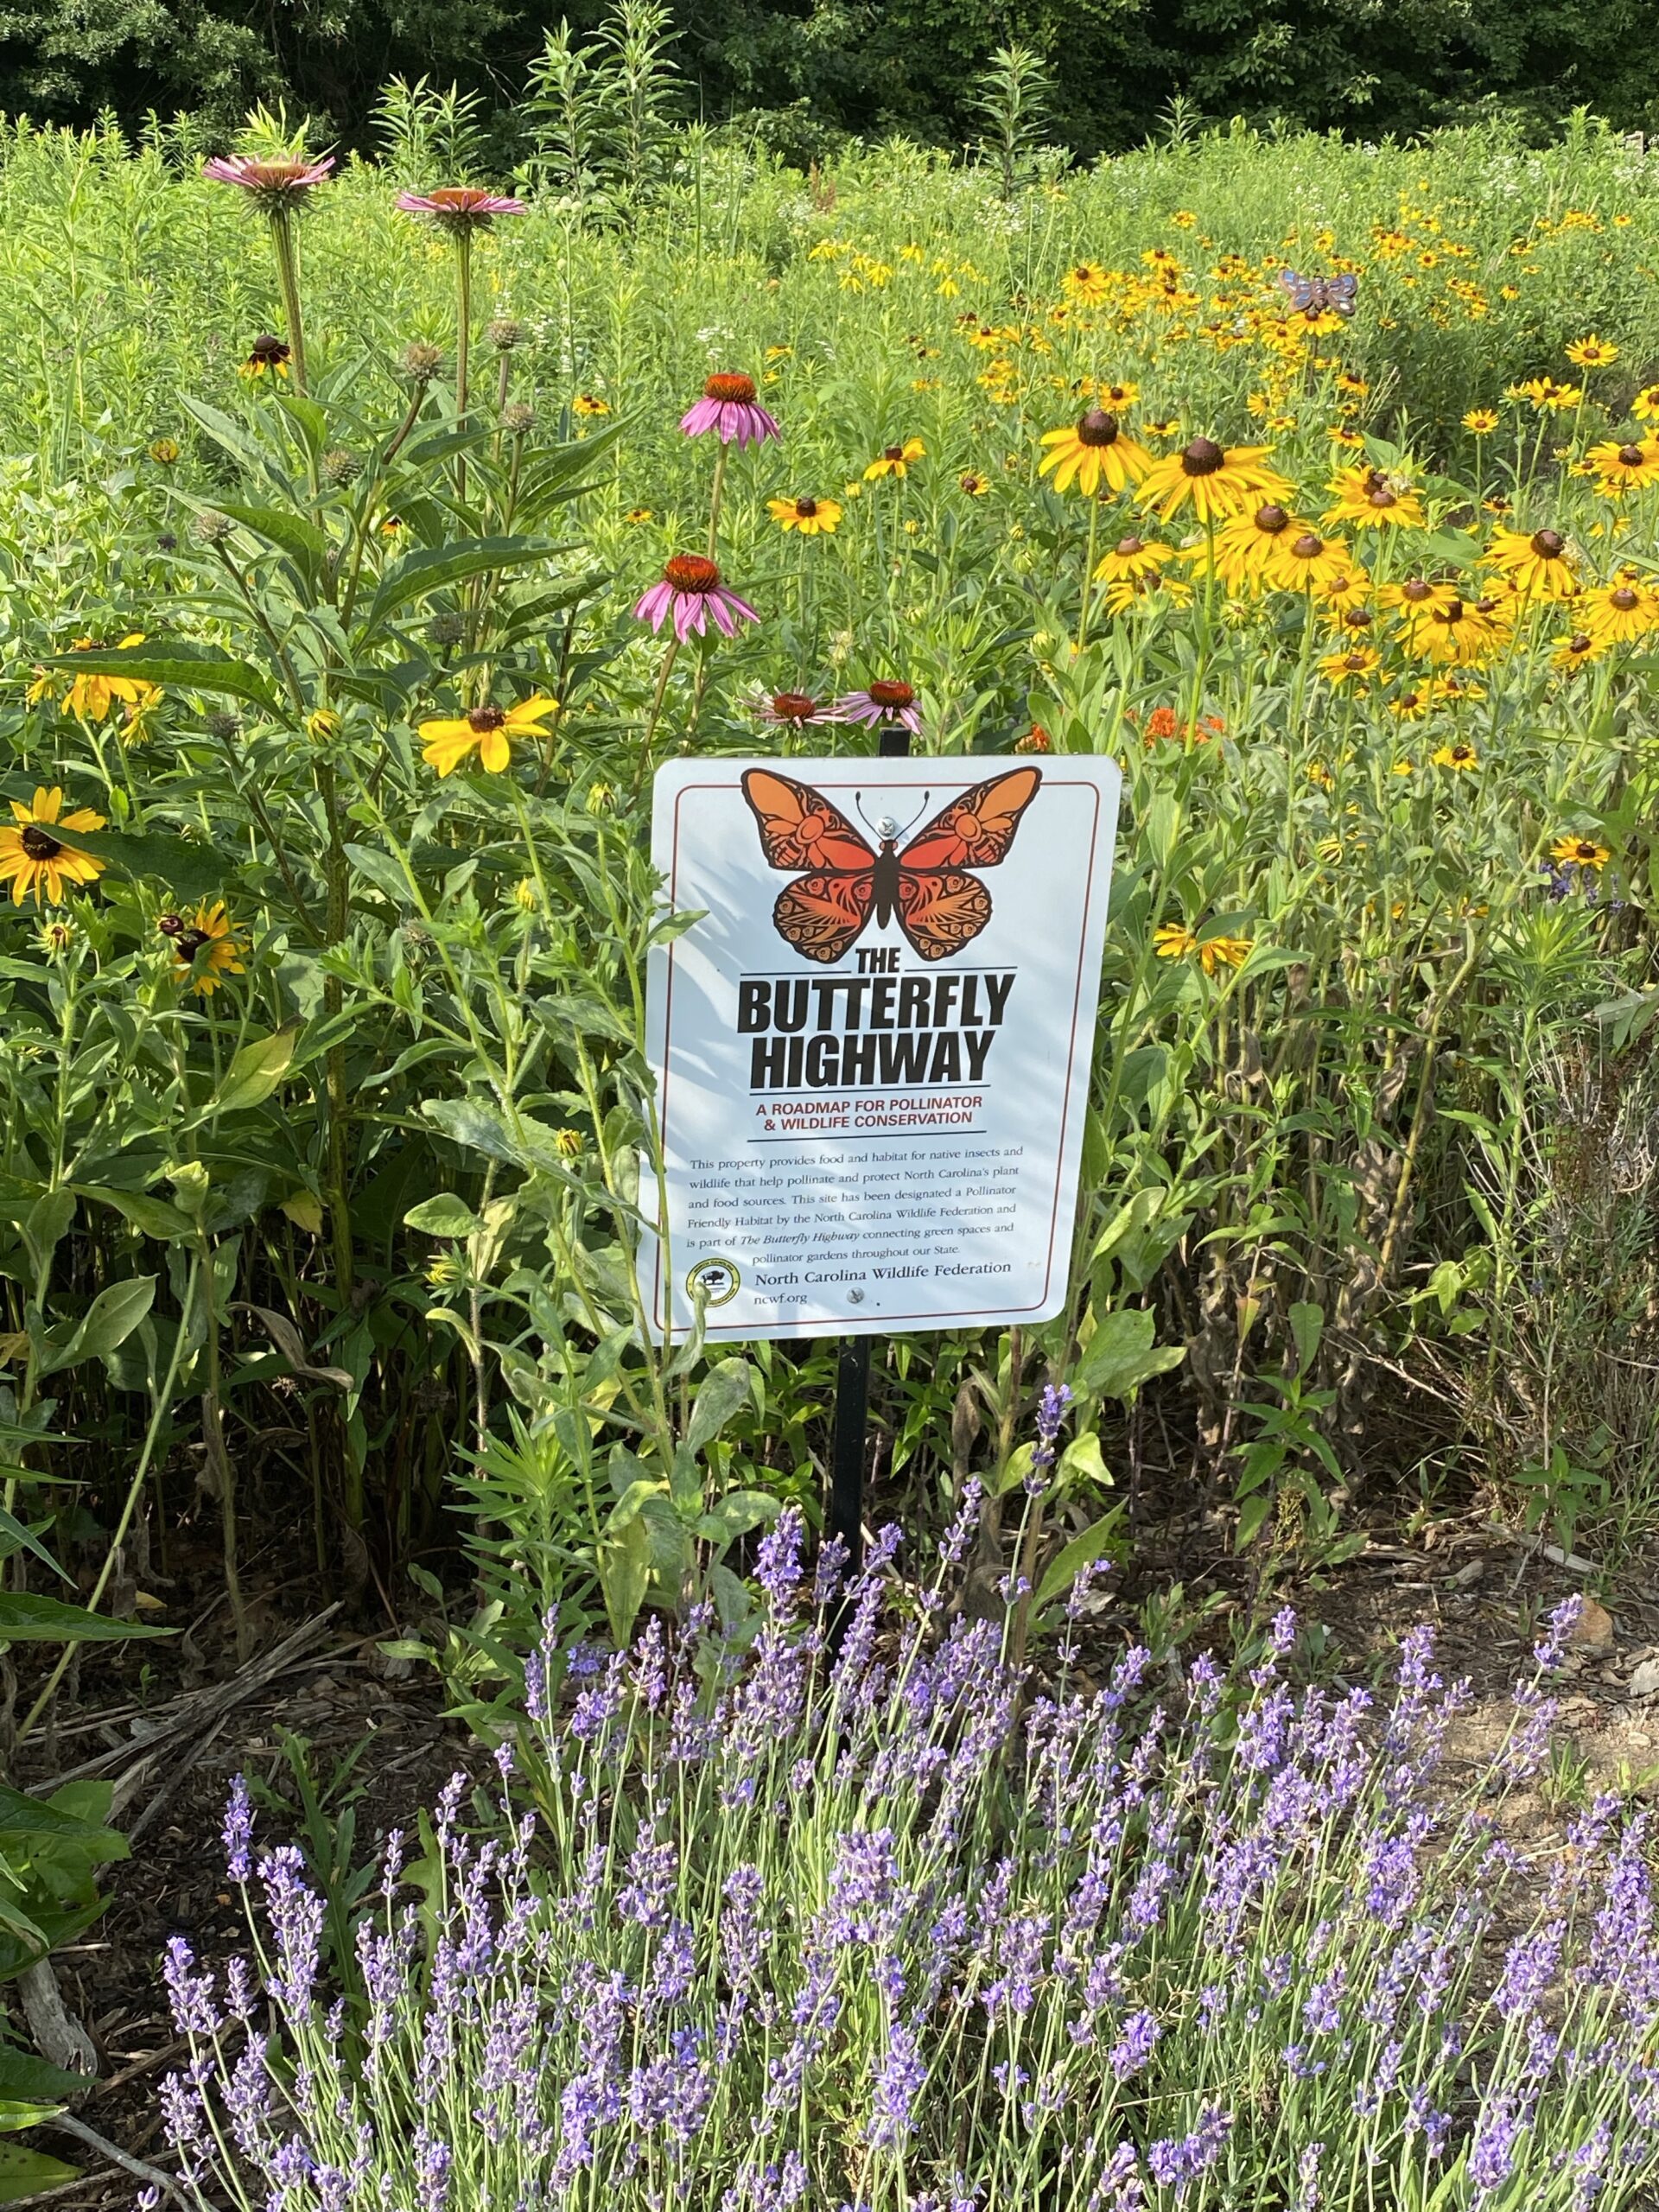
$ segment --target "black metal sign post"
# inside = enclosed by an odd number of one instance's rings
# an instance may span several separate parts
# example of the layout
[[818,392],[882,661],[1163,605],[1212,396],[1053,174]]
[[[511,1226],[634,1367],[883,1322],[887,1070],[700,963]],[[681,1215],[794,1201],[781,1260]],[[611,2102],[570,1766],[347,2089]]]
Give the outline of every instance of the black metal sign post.
[[[863,1492],[868,1444],[868,1417],[872,1338],[866,1334],[842,1338],[838,1349],[828,1522],[829,1535],[841,1540],[845,1548],[846,1572],[849,1578],[861,1569],[863,1556],[862,1533]],[[908,757],[911,733],[903,724],[882,726],[878,737],[878,755],[884,758]]]

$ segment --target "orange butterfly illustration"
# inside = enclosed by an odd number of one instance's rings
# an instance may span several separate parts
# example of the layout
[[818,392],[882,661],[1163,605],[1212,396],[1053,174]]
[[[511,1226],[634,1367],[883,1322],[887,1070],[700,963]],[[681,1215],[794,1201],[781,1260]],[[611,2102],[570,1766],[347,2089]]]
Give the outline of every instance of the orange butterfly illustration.
[[741,785],[758,825],[765,856],[772,868],[806,871],[781,892],[773,908],[774,925],[785,942],[809,959],[828,964],[842,958],[874,918],[879,928],[894,919],[921,958],[933,962],[958,953],[983,930],[993,912],[988,890],[968,868],[993,867],[1006,858],[1024,811],[1039,787],[1041,771],[1026,765],[968,788],[944,807],[899,851],[898,824],[885,817],[871,825],[874,848],[840,810],[811,786],[766,770],[746,770]]

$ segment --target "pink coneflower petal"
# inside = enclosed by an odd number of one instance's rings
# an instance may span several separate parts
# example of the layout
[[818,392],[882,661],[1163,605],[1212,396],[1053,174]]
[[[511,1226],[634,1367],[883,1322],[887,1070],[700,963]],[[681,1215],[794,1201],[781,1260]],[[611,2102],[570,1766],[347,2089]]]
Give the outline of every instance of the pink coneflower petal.
[[663,580],[645,592],[633,608],[634,618],[648,622],[654,632],[659,630],[677,595],[667,580]]
[[525,213],[526,204],[517,199],[493,194],[480,187],[441,187],[424,194],[404,191],[397,196],[396,205],[402,211],[429,217],[452,227],[470,227],[488,222],[498,216]]
[[883,689],[910,694],[907,697],[877,699],[869,689],[838,696],[828,712],[828,717],[842,722],[872,726],[897,721],[913,734],[920,734],[920,716],[907,685],[883,685]]
[[703,397],[696,402],[681,419],[679,428],[689,435],[700,435],[718,427],[721,412],[721,403]]
[[286,157],[267,160],[242,156],[214,157],[204,163],[202,174],[207,180],[229,183],[269,201],[298,200],[330,175],[335,165],[333,156],[312,160]]
[[709,595],[709,609],[714,620],[727,637],[734,636],[739,621],[759,621],[758,611],[731,592],[721,588]]

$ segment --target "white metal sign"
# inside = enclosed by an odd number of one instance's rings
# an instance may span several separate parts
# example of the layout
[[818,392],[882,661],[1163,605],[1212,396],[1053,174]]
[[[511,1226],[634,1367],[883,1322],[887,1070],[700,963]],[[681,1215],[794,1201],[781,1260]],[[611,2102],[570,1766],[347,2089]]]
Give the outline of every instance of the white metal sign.
[[654,779],[653,855],[671,911],[699,917],[652,957],[647,1025],[665,1163],[667,1239],[648,1238],[642,1259],[657,1332],[687,1329],[701,1298],[711,1340],[969,1328],[1050,1318],[1064,1303],[1093,1042],[1120,772],[1102,757],[1052,757],[1001,763],[969,759],[701,760],[667,764]]

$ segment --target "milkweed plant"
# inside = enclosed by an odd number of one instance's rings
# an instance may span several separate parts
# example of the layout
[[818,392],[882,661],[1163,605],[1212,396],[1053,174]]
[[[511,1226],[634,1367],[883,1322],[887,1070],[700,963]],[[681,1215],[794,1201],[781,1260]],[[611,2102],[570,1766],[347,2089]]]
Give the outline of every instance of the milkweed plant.
[[548,1635],[527,1669],[524,1724],[489,1794],[451,1780],[414,1856],[395,1832],[342,1978],[325,1967],[325,1905],[295,1847],[260,1848],[239,1781],[225,1825],[231,1871],[247,1907],[252,1951],[216,1977],[175,1939],[165,1974],[189,2058],[163,2087],[166,2126],[193,2201],[266,2212],[531,2212],[531,2208],[868,2212],[1167,2212],[1170,2207],[1605,2209],[1637,2203],[1659,2167],[1659,1987],[1644,1816],[1602,1797],[1545,1845],[1522,1843],[1513,1814],[1548,1756],[1549,1694],[1577,1601],[1553,1615],[1497,1748],[1459,1770],[1454,1730],[1471,1694],[1438,1673],[1429,1628],[1404,1637],[1390,1690],[1295,1686],[1295,1618],[1286,1611],[1238,1670],[1125,1649],[1097,1681],[1070,1630],[1052,1681],[1014,1669],[999,1624],[967,1618],[948,1596],[979,1507],[970,1494],[929,1588],[906,1603],[890,1529],[844,1592],[833,1567],[805,1564],[801,1517],[787,1511],[760,1548],[760,1624],[741,1649],[703,1608],[673,1637],[655,1619],[620,1653]]

